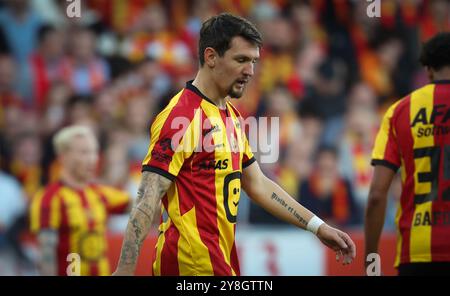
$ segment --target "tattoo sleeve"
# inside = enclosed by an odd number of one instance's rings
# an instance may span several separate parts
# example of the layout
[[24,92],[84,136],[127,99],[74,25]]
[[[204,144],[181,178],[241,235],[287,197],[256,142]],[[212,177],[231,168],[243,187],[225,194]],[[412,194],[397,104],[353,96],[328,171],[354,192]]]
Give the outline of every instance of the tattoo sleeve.
[[57,263],[56,248],[58,240],[58,235],[56,231],[47,229],[48,230],[42,230],[38,235],[38,240],[41,252],[41,255],[39,267],[41,275],[50,276],[57,275]]
[[167,191],[172,183],[169,179],[152,172],[143,172],[142,180],[138,190],[138,197],[135,205],[131,212],[124,238],[120,257],[118,265],[118,269],[134,273],[135,268],[138,256],[139,256],[141,246],[147,235],[150,230],[156,210],[158,209],[161,199]]

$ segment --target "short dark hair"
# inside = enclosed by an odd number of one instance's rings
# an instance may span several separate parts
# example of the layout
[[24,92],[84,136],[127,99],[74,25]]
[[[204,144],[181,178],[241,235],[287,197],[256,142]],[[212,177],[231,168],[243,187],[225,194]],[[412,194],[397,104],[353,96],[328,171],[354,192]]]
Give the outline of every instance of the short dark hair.
[[260,47],[262,46],[262,37],[260,33],[254,25],[246,19],[227,13],[223,13],[216,16],[211,17],[203,23],[200,31],[199,46],[199,57],[200,65],[203,66],[204,62],[204,52],[207,47],[214,48],[221,57],[230,48],[230,44],[233,37],[240,36]]
[[439,33],[433,37],[423,45],[422,50],[420,57],[420,61],[422,65],[430,68],[437,71],[441,69],[446,66],[450,66],[450,33],[448,32],[443,33]]

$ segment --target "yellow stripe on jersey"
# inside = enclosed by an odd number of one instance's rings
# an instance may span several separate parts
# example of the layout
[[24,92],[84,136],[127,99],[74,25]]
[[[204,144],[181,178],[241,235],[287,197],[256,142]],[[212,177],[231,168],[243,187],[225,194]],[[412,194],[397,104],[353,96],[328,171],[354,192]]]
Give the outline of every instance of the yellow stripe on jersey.
[[380,129],[376,137],[375,143],[372,155],[372,159],[385,160],[385,153],[387,146],[390,131],[391,127],[391,119],[393,115],[396,108],[401,101],[400,99],[390,107],[386,112],[383,118]]
[[41,226],[40,224],[41,216],[41,204],[43,197],[44,190],[41,190],[33,197],[30,208],[30,229],[32,232],[36,232],[40,230]]
[[105,231],[107,217],[104,205],[98,195],[92,188],[87,188],[85,191],[86,198],[88,202],[89,206],[89,210],[91,214],[91,219],[95,219],[95,225],[97,229],[94,230],[99,231]]
[[[107,213],[105,209],[105,206],[97,192],[91,188],[86,188],[85,193],[88,204],[90,218],[94,223],[94,229],[88,230],[94,232],[100,236],[95,240],[96,244],[89,244],[85,246],[81,246],[85,251],[86,247],[94,258],[99,257],[98,262],[93,264],[98,264],[99,275],[106,275],[110,274],[109,262],[106,257],[106,249],[107,249],[105,233],[106,233]],[[128,198],[126,194],[117,190],[103,186],[103,188],[108,194],[110,201],[120,203],[126,203]]]
[[[431,201],[416,205],[415,209],[411,228],[410,241],[410,262],[431,262],[431,233],[432,227],[422,225],[419,220],[417,223],[415,217],[420,217],[423,219],[425,213],[429,214],[431,213],[432,203]],[[415,225],[416,222],[418,225]]]
[[[416,215],[421,215],[422,218],[426,212],[431,213],[432,202],[428,202],[416,205],[412,221],[410,237],[410,258],[411,262],[431,262],[431,226],[426,226],[419,224],[415,226],[415,219]],[[434,89],[434,85],[429,85],[411,94],[410,117],[412,122],[421,108],[425,108],[428,115],[431,116],[434,102],[433,97]],[[419,172],[427,172],[431,171],[431,160],[426,158],[415,159],[414,186],[415,195],[424,194],[428,194],[431,190],[431,182],[419,182],[418,177]],[[417,137],[418,129],[421,128],[431,127],[434,125],[430,124],[431,125],[414,125],[411,129],[414,141],[414,149],[434,146],[434,136],[424,137]],[[429,117],[426,122],[431,122]]]
[[[86,215],[84,211],[83,206],[78,193],[67,187],[63,187],[60,192],[61,195],[67,208],[67,215],[68,223],[73,229],[69,234],[69,248],[70,252],[76,253],[80,254],[81,251],[79,247],[79,243],[81,239],[81,235],[88,229],[88,223]],[[81,275],[89,275],[89,265],[83,260],[81,260]]]
[[60,226],[61,222],[60,199],[58,195],[54,197],[56,198],[52,198],[50,205],[50,211],[49,224],[50,228],[54,229],[58,229]]
[[[240,154],[240,158],[238,159],[243,159],[243,155],[247,152],[248,154],[247,148],[245,145],[245,134],[243,134],[242,127],[238,128],[237,125],[239,122],[237,115],[237,114],[234,113],[234,111],[228,104],[232,104],[228,102],[227,105],[227,108],[234,124],[234,126],[236,133],[237,143]],[[240,160],[239,165],[239,169],[242,170],[242,163]]]
[[[243,154],[245,155],[247,160],[254,158],[254,156],[250,145],[248,139],[245,134],[243,135],[244,141],[244,149]],[[241,170],[242,168],[242,163],[244,162],[241,162]]]
[[[254,156],[250,145],[247,137],[245,133],[245,126],[240,126],[241,124],[239,119],[242,118],[241,116],[230,102],[227,102],[228,108],[235,124],[234,124],[236,129],[239,146],[239,150],[241,154],[240,170],[242,170],[242,164],[247,161],[253,158]],[[243,120],[242,124],[246,125],[246,124]],[[250,120],[254,120],[251,118],[247,119]]]
[[191,156],[195,149],[198,143],[200,138],[201,128],[201,110],[200,108],[195,111],[194,117],[187,128],[178,146],[175,151],[169,166],[169,173],[176,176],[183,165],[185,160]]
[[[155,248],[156,248],[156,252],[155,259],[153,265],[153,273],[156,277],[161,275],[161,255],[162,251],[165,241],[165,236],[164,234],[166,230],[170,227],[171,223],[171,221],[169,217],[167,222],[161,224],[159,228],[159,234],[157,242]],[[163,209],[160,211],[163,212]]]
[[164,124],[169,116],[172,109],[178,102],[182,93],[184,93],[182,89],[177,95],[175,95],[168,105],[164,108],[164,110],[159,113],[155,119],[151,127],[150,140],[150,144],[148,152],[143,162],[144,165],[148,163],[150,161],[151,157],[151,152],[156,144],[160,137],[160,133]]
[[[195,208],[193,208],[182,216],[181,215],[178,191],[176,186],[171,186],[167,192],[168,202],[168,213],[171,218],[173,223],[177,226],[179,232],[178,249],[177,257],[180,275],[213,275],[213,271],[208,248],[203,243],[198,232],[195,213]],[[195,270],[196,265],[198,267],[202,267],[202,270]]]
[[407,176],[406,171],[404,160],[402,157],[401,161],[400,174],[402,186],[403,186],[406,181]]
[[[51,198],[50,203],[46,209],[43,208],[43,204],[45,195],[46,194],[45,190],[41,190],[33,197],[30,208],[30,230],[35,233],[43,229],[43,227],[53,229],[59,229],[61,222],[61,215],[60,208],[61,202],[57,192],[55,192]],[[41,219],[49,219],[45,222],[49,226],[43,226]],[[47,211],[48,218],[47,216],[42,217],[42,211]]]
[[106,276],[111,275],[111,272],[108,258],[106,257],[102,257],[104,258],[101,258],[98,264],[99,266],[99,276]]
[[[235,113],[233,108],[228,105],[232,104],[228,102],[227,107],[233,123],[236,134],[237,141],[238,147],[240,154],[239,159],[242,160],[244,155],[245,155],[247,159],[251,159],[253,157],[253,153],[251,151],[244,131],[242,126],[240,126],[238,115]],[[228,191],[230,195],[228,201],[229,206],[232,215],[237,216],[238,210],[238,205],[240,198],[240,192],[234,193],[230,188],[241,188],[240,179],[235,179],[228,185],[229,189]],[[234,239],[226,241],[231,242],[231,246],[229,243],[224,247],[227,253],[227,263],[230,263],[231,257],[230,259],[231,252],[232,246],[233,248]],[[234,238],[234,230],[234,226],[229,229],[233,238]],[[239,170],[242,170],[242,161],[239,161]],[[236,271],[232,267],[232,275],[235,276],[236,275]],[[232,151],[230,143],[228,143],[229,151]],[[232,156],[229,152],[230,161]]]
[[[214,275],[213,268],[208,249],[201,239],[197,226],[196,213],[195,207],[194,207],[182,216],[183,225],[188,225],[190,230],[185,233],[180,233],[180,236],[178,244],[178,251],[179,249],[178,258],[180,263],[187,262],[191,262],[191,265],[179,264],[179,269],[180,275]],[[192,254],[184,254],[181,250],[191,250]],[[202,270],[198,270],[198,266],[202,268]],[[192,268],[187,267],[192,265]]]
[[[422,108],[426,108],[426,113],[430,118],[427,118],[427,122],[431,122],[430,119],[432,114],[434,100],[430,99],[433,98],[434,85],[429,85],[411,94],[411,100],[410,117],[412,121]],[[415,194],[428,194],[431,190],[431,182],[418,182],[418,172],[427,172],[431,171],[431,161],[427,161],[423,158],[420,158],[415,160],[415,172],[414,176],[415,190]],[[411,129],[414,141],[414,149],[434,146],[434,136],[427,136],[417,137],[419,128],[433,127],[433,124],[425,125],[416,124]]]
[[[217,223],[219,230],[219,243],[220,249],[224,257],[226,263],[230,266],[230,257],[233,241],[234,243],[234,223],[228,221],[227,214],[225,208],[224,195],[225,177],[233,172],[232,158],[231,151],[231,146],[227,138],[226,126],[222,119],[219,109],[215,106],[203,101],[201,105],[205,113],[209,119],[212,126],[218,126],[224,132],[211,134],[215,145],[220,145],[222,146],[215,150],[215,164],[224,159],[228,159],[229,164],[226,169],[216,171],[215,185],[217,208]],[[238,203],[239,199],[239,195],[237,194],[232,195],[234,191],[227,190],[230,194],[228,198],[228,203],[230,210],[234,207],[233,202]],[[238,183],[236,188],[240,188],[240,180],[236,180],[232,182]],[[229,183],[228,188],[231,187]]]

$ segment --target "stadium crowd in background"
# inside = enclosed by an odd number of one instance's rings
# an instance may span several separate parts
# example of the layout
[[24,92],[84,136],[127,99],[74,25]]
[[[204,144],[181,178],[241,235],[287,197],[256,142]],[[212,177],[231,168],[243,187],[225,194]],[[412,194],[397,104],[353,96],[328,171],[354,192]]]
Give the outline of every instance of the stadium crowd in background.
[[[335,225],[360,229],[372,174],[371,154],[381,115],[393,102],[426,83],[426,74],[418,62],[420,44],[438,32],[450,30],[450,4],[445,0],[381,0],[381,17],[369,18],[366,13],[367,1],[215,0],[168,1],[148,0],[82,0],[81,18],[68,18],[65,11],[69,2],[62,0],[2,0],[0,4],[0,179],[0,261],[13,255],[26,267],[30,256],[22,251],[17,235],[28,228],[28,207],[40,188],[59,179],[60,169],[52,144],[53,134],[67,125],[84,125],[92,128],[100,141],[99,182],[125,190],[135,198],[141,171],[141,163],[148,149],[150,120],[163,108],[169,99],[193,77],[197,69],[197,38],[202,21],[215,14],[225,11],[243,16],[254,22],[264,37],[264,45],[255,75],[247,89],[243,99],[234,102],[243,117],[280,117],[280,159],[275,163],[261,165],[265,174],[282,186],[291,196],[314,205],[319,213]],[[281,224],[243,197],[240,204],[239,219],[250,224]],[[400,178],[396,177],[390,195],[386,228],[394,229],[395,204],[399,197]],[[127,216],[110,221],[111,230],[124,231]]]

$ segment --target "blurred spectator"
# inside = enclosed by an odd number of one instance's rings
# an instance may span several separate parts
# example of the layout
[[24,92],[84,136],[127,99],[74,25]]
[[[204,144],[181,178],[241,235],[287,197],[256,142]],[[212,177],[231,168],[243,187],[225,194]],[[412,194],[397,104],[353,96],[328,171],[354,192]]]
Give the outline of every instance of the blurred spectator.
[[20,221],[26,210],[26,204],[20,184],[11,176],[0,170],[0,187],[1,189],[0,204],[0,275],[16,275],[20,274],[20,270],[18,266],[18,262],[21,262],[24,258],[19,242],[19,236],[23,227],[16,228],[16,224]]
[[307,4],[307,2],[296,1],[292,1],[291,6],[289,10],[292,24],[296,33],[293,37],[297,39],[296,41],[299,45],[304,44],[316,42],[320,42],[321,44],[325,44],[327,37],[322,24],[318,19],[318,14],[317,10],[314,10],[313,4]]
[[109,139],[107,148],[104,152],[102,179],[106,184],[119,188],[126,189],[127,187],[130,174],[130,161],[127,150],[130,142],[129,136],[124,128],[116,127],[108,134]]
[[[280,128],[279,133],[279,143],[281,152],[286,149],[286,148],[300,132],[300,125],[298,116],[296,112],[296,104],[291,93],[287,89],[287,88],[280,84],[280,85],[276,87],[269,93],[267,95],[265,100],[266,108],[264,115],[269,118],[273,117],[279,119]],[[269,127],[267,131],[270,131]]]
[[368,50],[361,56],[360,63],[360,72],[363,79],[365,81],[375,90],[376,94],[386,101],[392,100],[394,96],[398,96],[393,79],[397,67],[400,56],[403,51],[403,46],[401,40],[397,37],[395,35],[380,31],[380,34],[375,37],[372,47],[373,50]]
[[183,31],[184,39],[189,47],[191,51],[193,56],[197,56],[197,46],[198,38],[201,27],[202,22],[212,16],[216,13],[216,5],[213,1],[203,0],[194,0],[192,5],[188,9],[189,11],[182,29]]
[[296,55],[296,72],[299,77],[305,85],[313,86],[318,77],[318,70],[320,65],[324,62],[326,57],[324,48],[320,44],[316,42],[310,42],[301,46]]
[[16,60],[20,63],[24,63],[37,46],[37,36],[38,30],[42,23],[40,17],[30,8],[28,0],[5,0],[6,5],[0,12],[0,25],[4,31],[11,52]]
[[95,110],[92,109],[93,103],[93,97],[91,96],[75,95],[70,98],[68,104],[67,123],[71,124],[75,124],[84,121],[84,122],[88,121],[92,119],[93,120]]
[[300,132],[289,147],[287,153],[286,161],[285,162],[286,166],[295,172],[297,179],[297,192],[293,193],[293,196],[297,196],[298,192],[298,187],[301,181],[307,178],[311,173],[314,153],[318,147],[323,128],[323,120],[312,110],[308,110],[308,106],[303,105],[300,111]]
[[[328,59],[321,64],[317,70],[317,76],[313,82],[313,91],[311,91],[306,99],[311,106],[312,109],[319,113],[319,115],[324,121],[324,127],[321,141],[326,145],[335,145],[338,139],[337,137],[342,130],[343,126],[343,116],[346,106],[346,100],[345,93],[347,89],[348,69],[344,61]],[[322,107],[326,105],[326,109]]]
[[6,5],[7,6],[0,11],[0,26],[5,34],[6,39],[12,55],[18,64],[18,79],[16,82],[20,93],[27,103],[31,103],[32,96],[30,87],[31,83],[29,70],[27,66],[28,59],[35,49],[37,44],[37,39],[38,31],[42,24],[40,17],[30,8],[28,0],[5,0]]
[[75,94],[84,95],[88,95],[93,94],[101,90],[108,82],[110,78],[110,71],[109,66],[104,59],[96,54],[95,34],[91,29],[85,28],[78,28],[70,35],[70,56],[64,60],[64,79],[71,87]]
[[4,148],[3,152],[5,157],[2,161],[3,167],[9,169],[12,157],[13,149],[13,145],[16,140],[25,130],[26,112],[20,107],[15,105],[11,105],[4,110],[4,126],[2,132],[1,140],[3,141]]
[[97,10],[92,9],[87,0],[80,1],[81,5],[80,10],[81,17],[68,17],[67,13],[68,9],[72,2],[64,0],[28,0],[31,2],[31,6],[45,22],[58,28],[66,30],[74,26],[95,27],[99,27],[100,16]]
[[370,163],[372,150],[378,127],[379,117],[377,113],[377,106],[376,97],[373,91],[367,84],[361,83],[357,83],[353,87],[350,93],[349,100],[350,106],[347,112],[345,120],[344,132],[340,135],[339,148],[339,167],[340,171],[344,177],[350,180],[359,209],[365,208],[371,179],[372,179],[373,169]]
[[425,1],[423,14],[423,18],[422,23],[420,27],[421,31],[421,40],[426,41],[439,32],[444,31],[449,31],[450,27],[450,3],[446,0],[431,0],[429,1]]
[[18,180],[21,184],[27,198],[30,200],[33,195],[40,189],[43,174],[41,165],[42,157],[42,150],[40,138],[35,134],[31,132],[19,134],[15,140],[12,158],[11,168],[10,169],[12,173]]
[[6,113],[9,108],[22,106],[22,101],[19,94],[17,93],[14,85],[17,77],[16,66],[11,56],[7,55],[0,55],[0,129],[5,127],[5,119]]
[[[102,180],[105,184],[118,188],[128,193],[128,194],[133,201],[139,186],[140,176],[140,172],[141,166],[139,166],[139,171],[138,178],[134,178],[135,172],[132,171],[133,167],[133,163],[130,158],[127,152],[127,144],[130,142],[126,130],[117,129],[111,132],[115,134],[111,136],[112,140],[108,147],[104,153]],[[109,230],[113,232],[117,232],[121,233],[125,231],[129,217],[128,213],[124,213],[121,215],[112,216],[109,220],[108,225]]]
[[265,44],[261,54],[261,71],[259,81],[262,92],[268,91],[277,85],[286,83],[293,73],[294,71],[294,60],[292,54],[294,49],[292,29],[287,19],[281,17],[277,17],[273,19],[265,20],[261,25],[262,33],[265,39]]
[[85,7],[89,8],[99,14],[105,24],[119,34],[123,35],[129,32],[131,26],[136,23],[137,19],[140,14],[149,4],[155,2],[159,2],[156,0],[127,0],[126,2],[122,1],[100,0],[86,0],[85,3],[86,3]]
[[189,48],[176,32],[170,30],[167,15],[167,11],[164,10],[163,6],[157,3],[153,3],[143,9],[140,16],[135,25],[133,35],[128,41],[128,55],[132,60],[139,61],[146,57],[149,57],[158,61],[165,71],[175,76],[180,75],[187,72],[191,73],[198,66],[192,64],[192,57]]
[[42,113],[42,120],[43,124],[42,129],[43,135],[47,136],[52,134],[64,125],[66,120],[67,106],[71,97],[71,91],[69,87],[63,82],[59,81],[52,84],[49,89],[46,98],[45,110]]
[[43,20],[46,23],[59,28],[64,28],[67,23],[67,17],[65,13],[62,8],[65,1],[57,0],[29,0],[32,8]]
[[171,87],[171,77],[164,70],[161,66],[162,65],[152,58],[147,58],[142,61],[139,64],[136,71],[137,77],[136,76],[138,88],[145,92],[146,92],[156,100],[167,94]]
[[131,99],[127,105],[127,108],[125,118],[125,123],[130,139],[130,143],[128,153],[133,163],[140,163],[147,153],[149,141],[148,137],[150,122],[148,122],[148,118],[153,118],[155,114],[155,104],[151,101],[151,97],[141,95],[143,96],[137,96]]
[[46,105],[46,99],[52,85],[59,80],[61,80],[64,74],[63,64],[64,48],[64,39],[63,32],[58,30],[54,27],[45,25],[39,29],[38,36],[38,46],[37,50],[30,59],[29,64],[30,69],[33,82],[33,105],[37,110],[42,111]]
[[312,211],[317,212],[319,216],[324,218],[328,223],[341,226],[345,226],[354,225],[361,222],[361,214],[355,202],[350,183],[339,174],[337,159],[337,152],[335,148],[329,147],[321,147],[317,154],[314,167],[312,173],[308,179],[302,182],[299,194],[300,202]]

